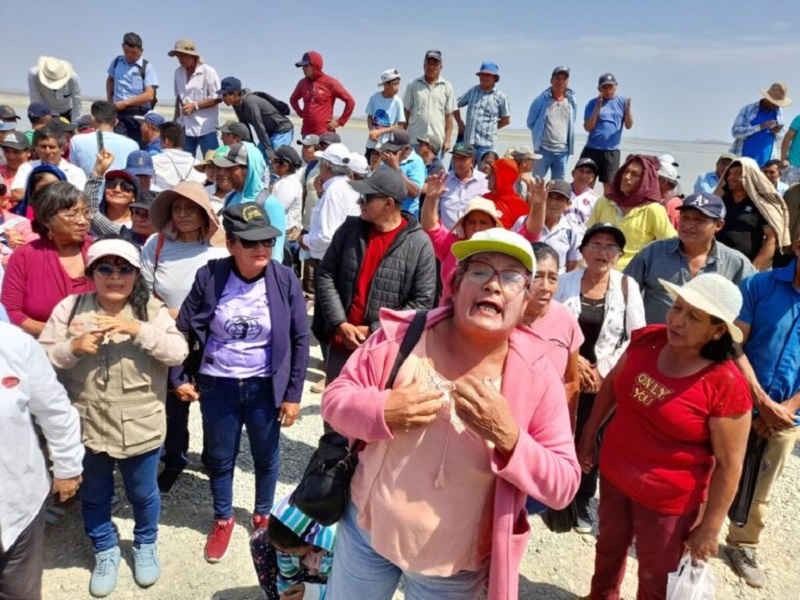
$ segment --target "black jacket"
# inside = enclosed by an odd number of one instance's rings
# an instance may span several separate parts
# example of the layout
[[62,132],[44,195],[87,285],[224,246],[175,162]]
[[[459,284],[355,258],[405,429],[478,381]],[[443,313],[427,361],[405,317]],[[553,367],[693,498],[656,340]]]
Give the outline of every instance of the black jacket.
[[[408,223],[398,234],[381,261],[370,285],[365,311],[365,323],[373,333],[379,326],[379,310],[384,307],[398,310],[407,309],[428,309],[433,307],[436,288],[436,267],[433,249],[429,237],[413,217],[405,214]],[[357,217],[348,217],[335,233],[329,247],[316,271],[315,298],[315,308],[312,329],[317,339],[324,343],[331,338],[337,326],[347,320],[347,314],[353,299],[371,225]]]

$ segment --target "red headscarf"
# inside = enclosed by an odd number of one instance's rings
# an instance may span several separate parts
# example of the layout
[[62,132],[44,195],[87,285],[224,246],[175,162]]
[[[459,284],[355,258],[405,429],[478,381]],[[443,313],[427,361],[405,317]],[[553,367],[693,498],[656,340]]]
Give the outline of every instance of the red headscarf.
[[528,215],[529,207],[519,194],[517,194],[514,188],[519,172],[516,160],[503,158],[496,161],[492,167],[495,180],[495,191],[483,195],[494,202],[497,209],[501,214],[499,218],[502,224],[506,229],[510,229],[520,216]]
[[[630,154],[624,164],[616,173],[611,185],[611,191],[607,194],[608,198],[615,201],[619,206],[628,208],[655,202],[660,202],[661,198],[658,179],[659,162],[657,156]],[[643,168],[642,176],[638,188],[632,193],[626,196],[621,191],[621,180],[626,167],[634,161],[639,162]]]

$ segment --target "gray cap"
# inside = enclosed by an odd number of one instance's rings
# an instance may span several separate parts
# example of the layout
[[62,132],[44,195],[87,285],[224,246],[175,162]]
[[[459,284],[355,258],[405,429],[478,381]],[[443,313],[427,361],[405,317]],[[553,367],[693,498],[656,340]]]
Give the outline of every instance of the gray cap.
[[348,182],[351,187],[358,193],[363,195],[378,194],[387,196],[393,198],[397,204],[401,204],[407,194],[407,189],[402,174],[397,170],[386,167],[379,168],[368,177],[364,179]]
[[319,136],[319,143],[331,144],[338,143],[342,143],[341,137],[337,133],[333,132],[326,132]]
[[378,149],[382,151],[385,150],[391,152],[396,152],[411,144],[409,133],[404,129],[399,129],[392,133],[388,141],[380,145]]
[[226,133],[238,136],[243,141],[252,141],[249,127],[243,123],[239,122],[229,122],[218,128],[221,133]]
[[28,141],[27,137],[24,133],[17,131],[11,131],[6,133],[0,145],[2,147],[10,148],[18,150],[26,150],[30,149],[30,145]]
[[550,193],[558,194],[562,196],[567,200],[570,200],[572,193],[571,187],[569,183],[563,180],[551,180],[551,189],[547,192]]
[[248,166],[248,157],[246,147],[241,143],[236,143],[231,145],[230,146],[228,152],[225,156],[214,158],[213,163],[214,165],[221,168],[230,168],[236,166]]
[[303,138],[296,141],[296,145],[309,146],[317,146],[320,142],[320,137],[315,134],[311,134],[303,137]]

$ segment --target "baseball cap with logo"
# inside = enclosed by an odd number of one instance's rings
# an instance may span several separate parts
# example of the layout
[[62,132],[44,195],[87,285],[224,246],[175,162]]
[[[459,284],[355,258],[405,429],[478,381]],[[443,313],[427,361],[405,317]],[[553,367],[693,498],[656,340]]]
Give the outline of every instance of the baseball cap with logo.
[[214,158],[213,161],[214,165],[221,168],[231,168],[237,166],[248,166],[248,160],[247,149],[243,143],[234,143],[236,144],[231,144],[226,155],[224,156]]
[[274,239],[280,236],[281,232],[273,226],[264,208],[255,202],[246,202],[227,207],[222,213],[225,232],[238,238],[248,241],[257,241]]
[[400,129],[395,131],[390,135],[389,139],[378,147],[379,151],[396,152],[410,145],[410,137],[408,133],[405,129]]
[[125,170],[132,174],[137,176],[142,175],[154,176],[155,175],[152,157],[147,151],[140,150],[132,152],[128,155]]
[[471,145],[467,143],[463,142],[458,142],[453,148],[450,154],[456,155],[473,157],[474,159],[475,153],[475,148]]
[[24,133],[16,131],[12,131],[7,133],[0,143],[0,147],[16,149],[17,150],[27,150],[31,148],[27,138]]
[[400,75],[397,69],[394,68],[383,71],[379,77],[381,81],[378,85],[378,87],[382,87],[383,85],[392,81],[400,79]]
[[349,166],[350,158],[350,152],[344,144],[340,143],[332,143],[324,150],[319,150],[314,153],[315,157],[322,159],[336,166]]
[[150,124],[159,129],[167,122],[166,118],[154,110],[151,110],[143,115],[134,116],[134,119],[140,122],[146,122]]
[[724,202],[721,197],[708,193],[703,192],[693,194],[685,198],[682,204],[677,210],[682,211],[688,209],[695,209],[709,217],[716,220],[721,220],[725,218],[726,214],[726,208]]
[[605,85],[617,85],[617,81],[615,77],[612,73],[605,73],[599,77],[598,83],[598,87],[601,87]]

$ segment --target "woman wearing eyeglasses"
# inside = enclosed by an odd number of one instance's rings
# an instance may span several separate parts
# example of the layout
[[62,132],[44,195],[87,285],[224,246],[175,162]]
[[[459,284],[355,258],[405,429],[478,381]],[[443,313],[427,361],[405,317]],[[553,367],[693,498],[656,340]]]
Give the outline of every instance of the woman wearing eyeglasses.
[[91,541],[95,555],[95,566],[90,583],[90,593],[101,598],[114,590],[120,565],[118,534],[111,517],[115,465],[119,468],[134,515],[134,537],[132,550],[135,582],[144,587],[154,584],[161,573],[156,545],[161,498],[156,484],[160,450],[166,431],[164,403],[169,367],[180,364],[188,353],[188,346],[163,303],[152,298],[140,273],[139,251],[132,243],[119,239],[104,239],[88,248],[86,274],[94,282],[95,292],[69,296],[57,305],[39,338],[53,364],[59,371],[71,401],[81,415],[84,444],[86,448],[81,496],[85,532]]
[[279,233],[262,207],[253,201],[229,206],[222,214],[230,257],[211,261],[199,270],[178,317],[178,328],[188,337],[192,351],[175,383],[178,396],[199,396],[207,456],[206,463],[212,493],[215,524],[204,548],[207,562],[218,562],[225,556],[235,524],[232,501],[234,467],[239,450],[242,428],[246,426],[255,470],[255,505],[252,517],[253,530],[265,527],[273,501],[278,476],[280,428],[291,426],[297,418],[309,353],[309,332],[304,297],[299,281],[291,269],[271,257]]
[[[563,304],[576,317],[584,338],[579,350],[578,363],[580,390],[577,409],[576,440],[579,440],[601,384],[627,347],[633,331],[646,325],[642,296],[636,281],[613,269],[625,245],[625,236],[619,228],[609,224],[597,224],[586,231],[581,242],[580,250],[586,266],[560,276],[555,300]],[[576,496],[577,512],[577,525],[574,529],[579,533],[588,533],[592,531],[593,519],[590,509],[590,502],[597,490],[597,469],[593,468],[582,476],[580,488]]]
[[89,231],[89,217],[85,197],[81,191],[66,181],[56,181],[41,188],[31,200],[37,216],[32,223],[33,230],[40,235],[40,239],[21,246],[12,254],[7,265],[0,300],[7,311],[11,321],[33,336],[38,337],[55,306],[68,295],[88,292],[94,289],[91,279],[86,276],[86,253],[91,242]]

